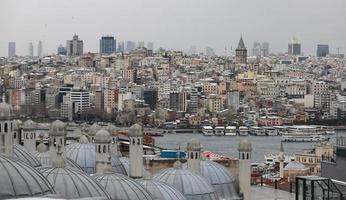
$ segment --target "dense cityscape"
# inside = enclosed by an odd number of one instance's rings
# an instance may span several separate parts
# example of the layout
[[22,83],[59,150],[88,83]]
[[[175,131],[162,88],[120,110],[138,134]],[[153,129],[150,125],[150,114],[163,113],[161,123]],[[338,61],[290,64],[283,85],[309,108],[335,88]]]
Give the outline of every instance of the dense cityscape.
[[[56,38],[28,39],[23,50],[23,37],[18,42],[15,37],[3,45],[11,30],[0,39],[0,53],[6,51],[8,55],[0,58],[0,199],[46,199],[169,200],[241,200],[294,199],[298,200],[337,199],[344,200],[346,195],[346,60],[342,44],[335,46],[338,40],[312,39],[308,42],[294,35],[279,43],[287,47],[282,53],[271,47],[278,44],[259,35],[255,40],[247,38],[248,33],[238,29],[237,42],[232,44],[225,42],[222,54],[219,45],[203,45],[190,43],[187,49],[171,47],[155,40],[122,39],[117,33],[105,34],[100,30],[98,37],[83,39],[87,31],[76,28],[74,34],[57,42]],[[75,12],[70,21],[86,13],[86,8]],[[90,48],[89,43],[98,44],[98,50]],[[48,48],[54,42],[55,53]],[[60,22],[46,22],[45,27]],[[0,21],[7,17],[0,14]],[[17,23],[13,18],[8,23]],[[64,9],[72,7],[62,4]],[[311,50],[312,40],[315,46]]]

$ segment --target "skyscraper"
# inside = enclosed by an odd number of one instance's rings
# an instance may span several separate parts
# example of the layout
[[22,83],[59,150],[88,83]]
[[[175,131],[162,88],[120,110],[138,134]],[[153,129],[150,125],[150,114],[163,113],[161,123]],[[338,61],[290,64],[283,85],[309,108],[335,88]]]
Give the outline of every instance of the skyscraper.
[[262,45],[262,50],[261,48],[262,52],[262,56],[267,57],[269,54],[269,42],[263,42]]
[[153,111],[156,107],[156,106],[158,99],[158,89],[156,88],[146,88],[143,93],[144,98],[144,102],[149,105],[149,106]]
[[33,44],[34,43],[30,42],[28,48],[28,55],[29,57],[33,57],[34,55],[34,49]]
[[126,51],[129,52],[135,49],[136,47],[136,43],[132,41],[126,41]]
[[243,38],[241,37],[239,42],[238,45],[237,49],[235,50],[236,54],[236,63],[239,64],[246,64],[247,62],[247,50],[244,43]]
[[319,44],[317,46],[317,57],[326,57],[329,53],[329,45]]
[[291,55],[300,55],[301,53],[301,45],[298,41],[297,38],[294,37],[292,40],[292,42],[288,44],[288,54]]
[[261,56],[261,43],[256,41],[255,41],[253,45],[252,55],[255,56]]
[[40,59],[42,56],[43,49],[41,40],[39,40],[37,50],[37,55]]
[[125,48],[125,45],[123,41],[122,42],[118,42],[118,46],[116,50],[116,52],[124,52]]
[[57,49],[57,51],[58,55],[66,55],[66,47],[64,47],[61,43]]
[[103,54],[111,54],[116,52],[116,41],[114,37],[112,36],[102,36],[100,40],[100,53]]
[[83,40],[79,40],[78,35],[74,34],[76,35],[74,35],[72,40],[67,40],[66,48],[67,52],[67,55],[70,56],[79,56],[83,54]]
[[8,57],[15,57],[16,55],[16,43],[14,42],[9,42],[8,45]]
[[143,41],[139,41],[137,45],[137,48],[141,48],[145,47],[144,42]]
[[209,47],[206,47],[206,55],[209,56],[215,56],[215,52],[214,52],[213,48]]
[[154,50],[154,43],[152,42],[147,42],[147,49],[150,50]]

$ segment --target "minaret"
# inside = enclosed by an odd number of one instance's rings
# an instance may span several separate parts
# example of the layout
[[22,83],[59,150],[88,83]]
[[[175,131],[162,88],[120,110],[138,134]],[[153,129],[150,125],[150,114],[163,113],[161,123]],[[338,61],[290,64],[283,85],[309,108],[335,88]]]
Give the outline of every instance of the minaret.
[[142,178],[143,174],[143,134],[142,127],[138,124],[134,124],[134,125],[130,127],[128,135],[130,144],[129,143],[129,148],[130,172],[129,176],[132,178]]
[[24,138],[23,137],[24,147],[30,152],[32,152],[36,150],[36,130],[37,124],[33,121],[30,119],[26,121],[25,121],[23,125],[22,131]]
[[118,133],[116,128],[113,124],[109,123],[106,128],[106,130],[110,133],[111,141],[110,147],[110,151],[112,155],[118,155]]
[[279,159],[280,163],[279,167],[280,171],[280,178],[283,178],[284,176],[284,163],[285,159],[284,155],[283,142],[281,142],[280,147]]
[[21,140],[20,142],[21,136],[20,137],[21,133],[21,121],[19,120],[14,120],[13,124],[14,136],[14,143],[16,144],[20,144]]
[[251,155],[252,147],[251,143],[247,140],[243,139],[239,144],[238,150],[239,152],[239,183],[240,191],[243,195],[243,199],[246,200],[251,200],[251,187],[250,183],[251,175]]
[[200,170],[200,157],[201,145],[199,140],[194,138],[190,140],[187,145],[187,165],[188,169],[189,169],[195,172],[199,172]]
[[246,64],[247,62],[247,50],[244,43],[242,36],[241,36],[240,40],[238,44],[238,46],[235,51],[236,53],[236,57],[235,59],[237,64]]
[[58,147],[60,146],[62,153],[61,155],[64,160],[65,158],[65,154],[64,152],[66,140],[67,131],[66,133],[66,124],[59,120],[55,120],[51,125],[49,132],[50,141],[49,148],[50,153],[52,162],[53,161],[55,161],[57,156],[58,151]]
[[13,131],[14,116],[12,106],[11,106],[3,101],[0,105],[0,153],[1,153],[8,156],[12,156],[13,152],[13,139],[14,129]]
[[109,155],[110,157],[110,146],[111,138],[109,132],[106,130],[102,129],[98,131],[95,136],[95,140],[96,160],[96,173],[104,173],[107,171],[108,159]]

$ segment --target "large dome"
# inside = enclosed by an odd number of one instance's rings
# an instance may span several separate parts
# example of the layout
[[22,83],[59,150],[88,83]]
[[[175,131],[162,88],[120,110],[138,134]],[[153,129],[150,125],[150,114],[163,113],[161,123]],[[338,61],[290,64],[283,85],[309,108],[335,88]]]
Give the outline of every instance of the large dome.
[[101,125],[100,127],[97,123],[95,123],[89,127],[88,136],[93,137],[95,136],[97,132],[101,129]]
[[[66,152],[66,156],[78,164],[83,170],[84,171],[89,174],[93,174],[96,173],[96,155],[95,144],[87,143],[74,143],[67,146],[65,152]],[[122,174],[127,175],[126,170],[116,155],[111,155],[112,168],[114,172]]]
[[184,194],[185,198],[189,200],[217,200],[218,197],[213,187],[205,178],[198,174],[186,169],[182,169],[180,164],[175,163],[174,168],[168,168],[160,171],[152,178],[155,180],[164,182],[172,186]]
[[108,198],[109,197],[106,191],[99,184],[86,174],[82,171],[67,167],[60,168],[58,167],[43,167],[39,169],[42,174],[46,177],[53,187],[57,195],[66,198],[74,198],[97,197],[104,197]]
[[96,174],[93,176],[95,180],[99,182],[106,190],[113,200],[151,200],[153,199],[148,191],[141,185],[134,180],[126,176],[120,174],[112,173],[106,173],[104,174]]
[[13,113],[13,109],[12,106],[7,103],[3,102],[1,103],[0,104],[0,119],[3,120],[9,120],[13,119],[14,115]]
[[34,168],[18,160],[13,160],[0,154],[0,199],[24,197],[41,196],[49,194],[53,194],[55,193],[52,187],[49,183],[47,179]]
[[185,196],[179,191],[173,187],[168,185],[165,183],[158,181],[147,179],[143,179],[138,181],[151,195],[154,200],[186,200]]
[[[40,161],[41,165],[44,167],[51,167],[53,164],[51,160],[50,152],[49,151],[41,152],[37,151],[33,153],[36,159]],[[79,165],[69,158],[66,158],[65,161],[66,166],[77,169],[83,171],[83,170]]]
[[39,160],[33,155],[25,149],[26,148],[18,144],[14,144],[13,149],[13,157],[14,157],[28,164],[33,167],[37,167],[41,166],[41,164]]

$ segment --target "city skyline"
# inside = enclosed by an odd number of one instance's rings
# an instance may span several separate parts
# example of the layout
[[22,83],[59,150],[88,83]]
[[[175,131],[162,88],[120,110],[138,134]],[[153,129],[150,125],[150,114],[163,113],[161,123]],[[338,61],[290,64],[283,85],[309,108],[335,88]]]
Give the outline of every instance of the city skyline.
[[[2,1],[0,9],[0,22],[5,25],[0,31],[0,56],[7,56],[7,45],[9,41],[15,41],[17,45],[17,55],[27,55],[27,42],[42,40],[45,46],[44,53],[48,54],[55,53],[59,44],[63,44],[74,34],[78,34],[85,44],[85,52],[98,52],[101,35],[114,35],[117,41],[151,41],[155,44],[155,48],[162,47],[168,49],[182,50],[187,52],[191,45],[196,45],[199,51],[209,47],[213,48],[218,55],[223,55],[225,46],[234,50],[241,34],[243,36],[246,47],[250,49],[254,41],[269,41],[271,48],[271,52],[287,52],[287,45],[295,35],[302,44],[302,52],[308,55],[315,55],[317,44],[329,44],[331,53],[337,53],[337,48],[340,48],[340,53],[345,53],[346,49],[345,26],[340,25],[346,15],[343,11],[346,2],[339,0],[334,1],[333,4],[323,1],[298,1],[278,2],[267,0],[259,2],[242,2],[238,0],[232,1],[220,1],[216,4],[210,1],[201,2],[193,1],[185,2],[180,0],[161,4],[157,0],[153,0],[145,3],[138,1],[117,2],[107,1],[96,2],[90,1],[86,2],[78,12],[74,12],[81,1],[68,2],[68,1],[51,2],[31,1],[21,2],[19,7],[17,1]],[[98,7],[103,7],[103,14],[98,22],[90,26],[90,21],[94,20],[93,13],[98,17]],[[116,12],[106,12],[117,7]],[[326,15],[322,13],[333,13],[333,15]],[[145,19],[149,23],[144,23],[141,19]],[[256,20],[259,15],[262,20]],[[284,7],[288,9],[278,9]],[[308,14],[305,9],[309,9]],[[35,13],[30,12],[35,9]]]

